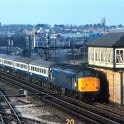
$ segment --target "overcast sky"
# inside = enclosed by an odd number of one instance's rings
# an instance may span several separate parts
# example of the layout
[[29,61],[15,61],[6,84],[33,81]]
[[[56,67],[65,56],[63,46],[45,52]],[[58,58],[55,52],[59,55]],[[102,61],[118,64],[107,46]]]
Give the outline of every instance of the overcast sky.
[[109,25],[114,25],[123,24],[124,26],[124,0],[0,0],[0,22],[3,24],[32,24],[43,23],[52,25],[57,24],[74,24],[79,25],[90,24],[99,23],[101,22],[101,18],[105,17],[106,19],[106,24]]

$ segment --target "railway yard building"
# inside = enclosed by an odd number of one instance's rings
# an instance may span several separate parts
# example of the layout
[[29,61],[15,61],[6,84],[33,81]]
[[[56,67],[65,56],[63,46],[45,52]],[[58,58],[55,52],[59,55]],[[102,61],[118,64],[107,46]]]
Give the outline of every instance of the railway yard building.
[[[113,102],[122,105],[124,105],[124,32],[118,32],[114,33],[109,33],[97,39],[92,42],[88,43],[88,62],[89,66],[98,70],[104,73],[105,75],[106,80],[101,81],[102,85],[105,83],[106,83],[108,87],[108,98],[110,102]],[[107,88],[106,90],[105,88],[103,92],[107,92]],[[102,75],[101,78],[103,78]],[[101,98],[104,99],[104,97]]]

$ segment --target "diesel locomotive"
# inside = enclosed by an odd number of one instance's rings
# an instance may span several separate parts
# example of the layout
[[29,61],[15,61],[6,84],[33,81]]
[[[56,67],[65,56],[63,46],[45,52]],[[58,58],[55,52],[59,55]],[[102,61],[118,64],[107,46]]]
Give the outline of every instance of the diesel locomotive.
[[49,86],[51,89],[57,92],[82,100],[96,100],[99,96],[100,89],[100,85],[99,72],[87,66],[76,65],[57,63],[46,61],[40,60],[42,59],[30,58],[26,58],[14,56],[10,55],[0,54],[0,67],[5,69],[9,71],[13,71],[13,72],[25,77],[38,80],[43,85],[41,86],[45,85]]

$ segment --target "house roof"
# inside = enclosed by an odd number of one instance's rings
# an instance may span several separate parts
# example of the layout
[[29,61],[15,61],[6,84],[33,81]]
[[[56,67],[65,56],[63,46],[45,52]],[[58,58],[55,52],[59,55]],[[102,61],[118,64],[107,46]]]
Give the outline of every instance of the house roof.
[[124,47],[124,32],[120,32],[116,33],[109,33],[99,38],[97,38],[97,39],[87,43],[88,46],[95,47]]

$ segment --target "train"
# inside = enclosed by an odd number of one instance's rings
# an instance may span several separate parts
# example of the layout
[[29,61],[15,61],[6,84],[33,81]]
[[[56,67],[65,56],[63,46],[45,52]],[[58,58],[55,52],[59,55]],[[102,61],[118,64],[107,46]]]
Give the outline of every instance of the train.
[[17,56],[2,54],[0,54],[0,68],[7,71],[15,74],[27,79],[27,78],[31,80],[38,80],[39,84],[39,85],[48,87],[52,90],[58,93],[66,95],[77,99],[84,100],[94,100],[98,99],[100,90],[100,83],[99,72],[87,66],[79,65],[75,65],[62,63],[58,63],[54,62],[44,61],[40,58],[39,59],[34,57],[33,58],[29,58]]

